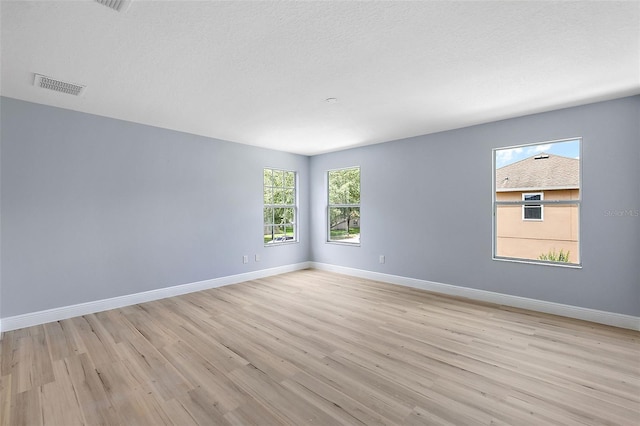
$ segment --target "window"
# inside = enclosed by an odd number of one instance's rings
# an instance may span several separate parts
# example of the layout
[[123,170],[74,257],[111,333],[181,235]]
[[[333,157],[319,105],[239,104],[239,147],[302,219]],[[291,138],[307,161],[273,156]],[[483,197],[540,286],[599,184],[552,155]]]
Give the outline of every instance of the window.
[[263,214],[263,222],[264,244],[269,245],[279,244],[289,242],[296,242],[298,238],[297,225],[297,215],[296,172],[264,168],[263,193],[264,197]]
[[[523,217],[522,215],[523,220],[543,220],[543,208],[541,204],[524,204],[522,207]],[[543,193],[522,193],[522,200],[527,202],[543,200]]]
[[360,244],[360,168],[357,167],[328,171],[328,241],[352,244]]
[[493,259],[511,260],[560,265],[581,266],[580,237],[581,173],[581,138],[494,149],[493,234]]

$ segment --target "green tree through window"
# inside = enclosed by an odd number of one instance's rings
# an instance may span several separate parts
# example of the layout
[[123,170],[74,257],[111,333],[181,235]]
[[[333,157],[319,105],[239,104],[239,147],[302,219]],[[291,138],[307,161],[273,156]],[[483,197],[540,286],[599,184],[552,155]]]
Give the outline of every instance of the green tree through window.
[[328,171],[328,241],[358,244],[360,243],[360,167],[343,169]]

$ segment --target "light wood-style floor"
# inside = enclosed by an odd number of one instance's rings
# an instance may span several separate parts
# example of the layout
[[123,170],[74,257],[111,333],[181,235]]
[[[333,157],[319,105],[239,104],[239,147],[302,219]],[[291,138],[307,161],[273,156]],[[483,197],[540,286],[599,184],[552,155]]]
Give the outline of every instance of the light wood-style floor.
[[275,425],[400,424],[517,425],[640,424],[640,333],[585,322],[436,295],[424,291],[313,270],[306,270],[9,332],[3,335],[0,383],[0,425],[164,425]]

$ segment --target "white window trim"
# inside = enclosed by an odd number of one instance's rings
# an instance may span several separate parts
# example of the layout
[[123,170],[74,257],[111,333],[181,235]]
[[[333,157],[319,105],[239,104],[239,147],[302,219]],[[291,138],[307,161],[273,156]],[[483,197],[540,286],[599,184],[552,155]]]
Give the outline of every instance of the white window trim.
[[[530,192],[528,193],[522,193],[522,200],[524,203],[526,196],[532,196],[539,195],[541,200],[527,200],[532,202],[531,203],[522,205],[522,220],[529,222],[540,222],[544,221],[544,206],[542,203],[538,204],[533,201],[544,201],[544,192]],[[540,207],[540,219],[525,218],[525,211],[526,207]]]

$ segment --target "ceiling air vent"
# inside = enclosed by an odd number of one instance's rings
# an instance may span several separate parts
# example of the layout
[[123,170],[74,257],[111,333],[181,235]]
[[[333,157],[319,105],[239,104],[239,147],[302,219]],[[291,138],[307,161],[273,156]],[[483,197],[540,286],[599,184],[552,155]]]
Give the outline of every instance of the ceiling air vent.
[[34,84],[35,86],[60,92],[76,96],[82,95],[84,91],[86,86],[59,80],[39,74],[35,74]]
[[98,3],[108,7],[116,11],[121,12],[126,12],[126,11],[130,5],[131,1],[132,0],[94,0]]

